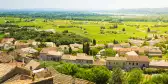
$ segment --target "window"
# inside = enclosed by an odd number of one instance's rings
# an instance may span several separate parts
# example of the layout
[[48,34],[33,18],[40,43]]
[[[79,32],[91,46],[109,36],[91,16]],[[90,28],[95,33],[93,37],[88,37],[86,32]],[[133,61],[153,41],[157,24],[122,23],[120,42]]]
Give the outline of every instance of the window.
[[135,63],[131,64],[134,65],[134,64]]
[[138,63],[135,64],[138,65]]
[[131,65],[131,63],[128,64]]
[[143,64],[143,67],[145,67],[145,64]]

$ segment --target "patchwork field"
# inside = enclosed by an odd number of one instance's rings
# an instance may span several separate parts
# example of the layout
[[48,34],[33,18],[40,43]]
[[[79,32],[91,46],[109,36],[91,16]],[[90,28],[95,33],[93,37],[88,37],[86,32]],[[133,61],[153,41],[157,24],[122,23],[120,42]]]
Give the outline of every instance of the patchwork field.
[[[18,24],[20,26],[33,26],[38,28],[36,29],[45,30],[51,30],[51,29],[57,32],[61,32],[65,30],[68,30],[69,32],[73,32],[80,35],[93,39],[96,39],[98,43],[103,43],[112,42],[114,39],[120,42],[125,41],[126,41],[131,37],[133,37],[144,38],[150,34],[157,34],[161,35],[162,34],[166,35],[166,33],[164,33],[168,31],[168,23],[158,22],[128,22],[116,23],[100,21],[84,21],[66,20],[47,20],[39,18],[34,20],[34,21],[28,21],[30,20],[31,20],[30,18],[24,19],[8,17],[6,18],[0,18],[0,24],[4,24],[6,21],[10,21],[14,24]],[[153,33],[148,33],[147,30],[149,27],[150,29]],[[114,24],[115,25],[119,26],[117,28],[113,28]],[[103,29],[100,28],[103,27]],[[104,33],[101,33],[102,32]]]

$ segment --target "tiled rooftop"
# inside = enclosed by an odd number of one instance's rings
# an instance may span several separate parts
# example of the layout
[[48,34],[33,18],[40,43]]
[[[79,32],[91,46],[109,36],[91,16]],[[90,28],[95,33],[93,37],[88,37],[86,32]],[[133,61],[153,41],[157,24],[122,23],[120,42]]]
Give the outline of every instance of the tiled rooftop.
[[127,60],[126,57],[107,57],[106,60],[117,60],[120,61],[118,60],[126,61]]
[[16,67],[8,64],[5,64],[1,63],[0,66],[0,77],[2,77],[15,68]]

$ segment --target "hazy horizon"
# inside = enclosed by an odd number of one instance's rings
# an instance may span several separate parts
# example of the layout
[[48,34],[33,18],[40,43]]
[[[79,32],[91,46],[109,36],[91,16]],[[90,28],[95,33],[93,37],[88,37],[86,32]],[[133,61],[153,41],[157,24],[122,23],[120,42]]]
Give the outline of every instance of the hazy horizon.
[[106,10],[123,9],[128,9],[145,8],[161,8],[168,7],[168,1],[164,0],[132,0],[1,0],[0,7],[0,9],[35,9],[46,9],[50,8],[55,9],[60,9],[77,10]]

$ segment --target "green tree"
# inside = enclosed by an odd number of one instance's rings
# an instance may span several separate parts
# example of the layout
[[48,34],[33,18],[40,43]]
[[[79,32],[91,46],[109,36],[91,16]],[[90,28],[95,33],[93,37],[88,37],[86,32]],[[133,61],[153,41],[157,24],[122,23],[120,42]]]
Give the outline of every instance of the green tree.
[[156,34],[154,38],[157,39],[158,39],[158,36]]
[[69,47],[69,54],[72,54],[72,49],[73,48]]
[[93,74],[94,74],[93,79],[96,84],[107,84],[108,81],[110,77],[110,72],[106,67],[100,66],[98,67],[91,68],[93,69],[91,70]]
[[143,77],[142,73],[143,74],[142,70],[138,69],[133,69],[133,71],[132,69],[130,73],[129,71],[129,75],[127,81],[128,79],[128,84],[140,84],[141,81]]
[[83,43],[83,48],[82,49],[84,54],[85,52],[85,43]]
[[38,46],[39,48],[43,48],[47,46],[46,45],[44,42],[41,42]]
[[96,41],[97,40],[93,39],[93,45],[96,45]]
[[123,77],[124,79],[124,75],[121,68],[114,68],[113,70],[111,79],[109,80],[109,84],[123,84],[124,80]]
[[151,31],[149,27],[147,30],[147,32],[150,32]]
[[90,45],[87,41],[86,48],[86,54],[89,55],[90,47]]
[[118,44],[119,42],[118,41],[114,39],[113,42],[113,44]]
[[63,64],[57,67],[56,69],[60,72],[64,74],[70,75],[74,76],[78,70],[79,68],[78,69],[77,65],[69,63],[64,63],[66,64]]
[[123,32],[126,31],[124,27],[122,30]]
[[164,84],[162,80],[162,76],[160,75],[155,75],[157,76],[153,76],[151,82],[153,82],[155,84]]
[[83,43],[83,53],[86,53],[88,56],[90,52],[90,46],[89,42],[85,42],[87,43]]
[[112,27],[114,28],[118,28],[118,25],[116,24]]
[[110,74],[110,72],[106,67],[102,66],[96,66],[90,69],[85,69],[81,68],[75,75],[76,77],[91,81],[96,83],[97,84],[107,84],[108,81],[110,77],[111,72]]
[[112,50],[114,49],[108,48],[106,50],[105,48],[104,56],[113,56],[113,58],[116,54],[116,51]]
[[149,46],[149,43],[147,41],[143,41],[145,42],[141,45],[144,46]]
[[99,49],[97,48],[92,48],[90,51],[90,55],[94,55],[95,56],[99,51]]
[[168,84],[168,74],[167,73],[163,73],[162,76],[162,78],[163,84]]
[[64,30],[63,33],[68,33],[68,30]]

